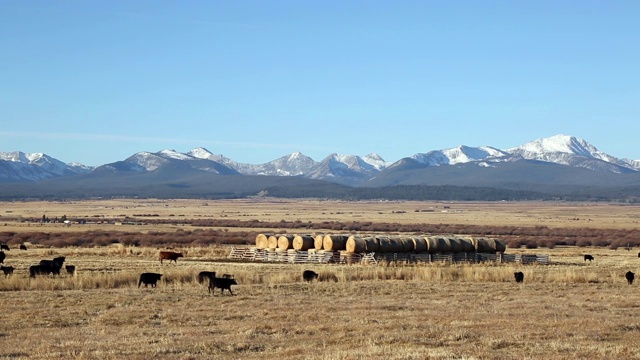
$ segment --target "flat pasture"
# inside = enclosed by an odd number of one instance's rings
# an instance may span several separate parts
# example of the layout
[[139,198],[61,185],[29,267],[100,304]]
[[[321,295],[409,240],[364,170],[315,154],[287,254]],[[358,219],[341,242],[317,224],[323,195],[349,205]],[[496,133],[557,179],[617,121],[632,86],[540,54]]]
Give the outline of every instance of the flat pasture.
[[[30,247],[28,251],[9,250],[4,264],[15,267],[13,276],[0,276],[1,319],[0,324],[0,359],[273,359],[640,359],[640,281],[628,286],[623,274],[630,270],[640,275],[639,248],[614,250],[599,247],[509,248],[506,253],[551,255],[552,265],[474,264],[305,265],[227,261],[228,245],[178,248],[185,256],[170,264],[159,264],[158,248],[115,245],[102,247]],[[13,231],[34,231],[23,219],[46,216],[127,216],[151,214],[170,219],[226,216],[239,219],[267,217],[271,220],[336,221],[362,217],[368,221],[446,221],[526,226],[578,227],[637,229],[638,208],[632,205],[543,203],[421,203],[290,201],[119,200],[111,202],[45,203],[3,203],[0,224]],[[28,266],[61,255],[78,269],[75,275],[28,277]],[[232,287],[235,295],[211,293],[197,281],[197,273],[204,270],[232,274],[239,284]],[[156,272],[164,274],[157,288],[138,286],[138,277],[141,272]],[[319,282],[305,283],[300,276],[306,268],[320,273]],[[52,231],[80,231],[81,226],[43,225]],[[524,284],[515,284],[513,271],[525,273]],[[594,262],[584,261],[583,254],[593,254]],[[181,226],[165,224],[168,229]],[[143,226],[136,231],[150,231]]]

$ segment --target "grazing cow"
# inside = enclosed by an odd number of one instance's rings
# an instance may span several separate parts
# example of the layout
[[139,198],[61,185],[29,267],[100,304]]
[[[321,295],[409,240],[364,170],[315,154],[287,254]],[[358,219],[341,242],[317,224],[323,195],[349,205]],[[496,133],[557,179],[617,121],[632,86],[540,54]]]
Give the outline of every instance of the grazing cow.
[[26,252],[27,248],[26,245],[22,244],[20,246],[20,250],[25,250]]
[[10,251],[10,247],[6,244],[0,244],[0,250],[5,250]]
[[6,257],[6,254],[4,252],[0,251],[0,263],[3,263]]
[[11,266],[0,266],[0,270],[4,273],[5,277],[6,277],[13,274],[14,268]]
[[316,272],[309,270],[305,270],[303,273],[303,280],[309,282],[313,281],[314,279],[318,279],[318,275]]
[[160,251],[159,256],[159,258],[162,265],[163,260],[169,260],[169,264],[172,260],[173,261],[177,264],[177,259],[184,256],[182,255],[184,254],[180,253],[167,251]]
[[39,264],[30,267],[30,277],[35,278],[36,275],[46,275],[51,274],[56,275],[60,275],[60,271],[62,267],[65,260],[64,256],[54,258],[53,260],[41,260]]
[[214,278],[216,274],[216,272],[208,271],[203,271],[199,273],[197,278],[199,283],[203,283],[208,279]]
[[211,293],[216,288],[220,288],[221,290],[221,296],[226,288],[227,289],[228,289],[230,294],[233,296],[233,294],[231,288],[232,285],[237,285],[237,283],[234,279],[214,277],[210,278],[208,289],[209,293]]
[[155,288],[156,287],[156,283],[160,280],[163,275],[162,274],[154,273],[142,273],[140,276],[138,285],[138,289],[142,283],[143,284],[144,284],[146,288],[148,284]]
[[522,283],[524,279],[524,273],[522,272],[514,272],[515,281],[518,283]]
[[67,274],[72,276],[76,273],[75,272],[76,269],[74,265],[66,265],[65,267]]
[[592,255],[586,254],[584,256],[584,261],[588,261],[586,260],[593,261],[594,259],[594,257]]
[[640,253],[639,251],[638,256],[640,259]]
[[633,285],[632,284],[634,280],[634,273],[630,271],[629,271],[625,274],[625,278],[627,279],[629,285]]

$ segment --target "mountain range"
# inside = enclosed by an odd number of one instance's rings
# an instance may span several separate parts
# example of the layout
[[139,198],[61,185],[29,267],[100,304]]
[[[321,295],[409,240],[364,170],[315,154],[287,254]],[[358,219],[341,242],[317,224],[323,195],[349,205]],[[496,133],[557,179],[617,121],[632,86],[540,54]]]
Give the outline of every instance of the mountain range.
[[458,186],[533,191],[542,193],[610,189],[615,188],[633,192],[640,184],[640,160],[620,159],[602,152],[586,141],[569,135],[557,135],[546,138],[538,139],[510,149],[500,149],[488,146],[474,147],[464,146],[415,154],[390,163],[374,153],[364,156],[331,154],[318,162],[300,152],[296,152],[263,164],[240,163],[201,147],[182,153],[172,150],[153,152],[141,151],[123,160],[95,167],[90,167],[75,163],[65,163],[42,153],[0,152],[0,196],[7,197],[8,193],[17,191],[17,196],[25,196],[30,190],[35,194],[47,194],[46,187],[52,197],[54,191],[69,192],[85,190],[96,196],[106,196],[98,190],[110,188],[109,195],[136,196],[134,189],[139,189],[147,196],[159,196],[148,192],[156,186],[157,191],[180,188],[194,196],[212,191],[212,185],[226,193],[248,195],[271,187],[334,188],[350,187],[363,188],[380,188],[396,186]]

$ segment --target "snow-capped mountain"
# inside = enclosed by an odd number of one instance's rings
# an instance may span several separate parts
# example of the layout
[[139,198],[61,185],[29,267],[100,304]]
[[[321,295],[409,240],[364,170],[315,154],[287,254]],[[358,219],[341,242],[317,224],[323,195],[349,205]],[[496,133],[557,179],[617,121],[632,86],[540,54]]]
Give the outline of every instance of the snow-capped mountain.
[[25,153],[18,150],[13,152],[0,152],[0,180],[7,181],[35,181],[57,177],[87,173],[93,170],[93,168],[75,163],[64,163],[56,159],[42,153]]
[[535,160],[577,167],[582,167],[594,170],[602,170],[615,172],[636,171],[640,170],[640,167],[632,163],[621,160],[600,151],[595,147],[584,140],[572,136],[559,134],[551,137],[539,139],[529,142],[517,147],[505,151],[513,156],[520,156],[525,159]]
[[375,153],[364,156],[331,154],[319,162],[299,152],[295,152],[264,164],[250,164],[240,163],[221,155],[217,155],[202,147],[183,153],[173,150],[162,150],[155,153],[144,151],[135,154],[124,160],[104,165],[94,169],[77,164],[66,164],[41,153],[30,154],[19,152],[0,153],[0,182],[33,181],[94,171],[129,172],[153,172],[164,171],[176,173],[182,171],[192,170],[224,175],[245,175],[292,176],[329,181],[352,186],[363,185],[370,180],[395,171],[405,171],[411,169],[464,165],[491,168],[501,164],[526,160],[616,174],[640,172],[640,160],[620,159],[600,151],[596,147],[581,139],[566,135],[556,135],[546,138],[538,139],[516,147],[503,150],[488,146],[473,147],[465,146],[419,153],[402,159],[394,163],[387,162]]
[[488,158],[498,158],[508,156],[510,153],[491,147],[485,146],[477,147],[459,146],[459,147],[442,150],[436,150],[425,153],[419,153],[411,156],[411,158],[422,164],[430,166],[450,165],[484,160]]
[[188,165],[184,168],[214,173],[217,174],[238,174],[238,172],[227,166],[210,159],[205,159],[182,153],[171,150],[162,150],[156,153],[146,152],[139,152],[126,159],[126,160],[104,165],[98,168],[101,171],[113,170],[114,171],[148,171],[148,172],[161,170],[168,167],[174,168]]

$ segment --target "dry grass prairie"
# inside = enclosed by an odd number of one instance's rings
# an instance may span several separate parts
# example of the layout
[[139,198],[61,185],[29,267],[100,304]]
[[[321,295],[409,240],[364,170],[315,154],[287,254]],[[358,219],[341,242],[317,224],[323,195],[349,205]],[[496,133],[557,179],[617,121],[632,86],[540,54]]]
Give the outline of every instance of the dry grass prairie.
[[[0,324],[0,359],[152,359],[493,359],[640,359],[640,284],[627,285],[623,275],[628,269],[640,274],[638,251],[611,250],[602,248],[558,247],[554,249],[508,249],[507,253],[534,253],[551,255],[552,265],[479,264],[475,265],[306,265],[226,262],[227,246],[183,248],[185,256],[176,263],[159,265],[156,248],[114,247],[34,248],[27,251],[10,250],[4,263],[16,267],[13,277],[0,277],[2,313]],[[464,206],[465,222],[492,216],[487,222],[511,225],[528,218],[522,226],[533,226],[545,220],[560,227],[571,227],[584,220],[601,227],[636,228],[637,207],[579,204],[538,204],[518,204],[492,204],[447,204],[449,210]],[[378,204],[333,204],[301,201],[292,212],[292,202],[275,203],[258,207],[254,204],[209,202],[202,207],[215,208],[216,214],[275,213],[274,219],[335,217],[341,221],[354,213],[388,222],[391,215],[410,216],[437,215],[408,211],[428,205],[412,203]],[[27,278],[28,265],[63,254],[78,270],[75,276]],[[232,288],[236,296],[211,294],[194,277],[201,269],[233,274],[239,284]],[[95,204],[41,204],[70,217],[75,211],[97,212]],[[147,271],[165,274],[157,288],[136,287],[139,273]],[[190,209],[186,203],[158,216],[197,216],[203,209]],[[25,216],[32,203],[10,203],[1,208]],[[320,272],[320,282],[302,283],[301,272],[307,268]],[[105,212],[105,216],[122,213],[137,202],[113,203],[113,213]],[[513,271],[525,272],[524,284],[513,282]],[[455,214],[442,213],[442,219],[461,221]],[[584,253],[592,254],[596,261],[584,262]],[[349,209],[336,214],[335,208],[344,205]],[[8,223],[7,227],[21,228],[21,223]],[[73,225],[55,231],[73,231]],[[32,216],[42,216],[40,208]]]

